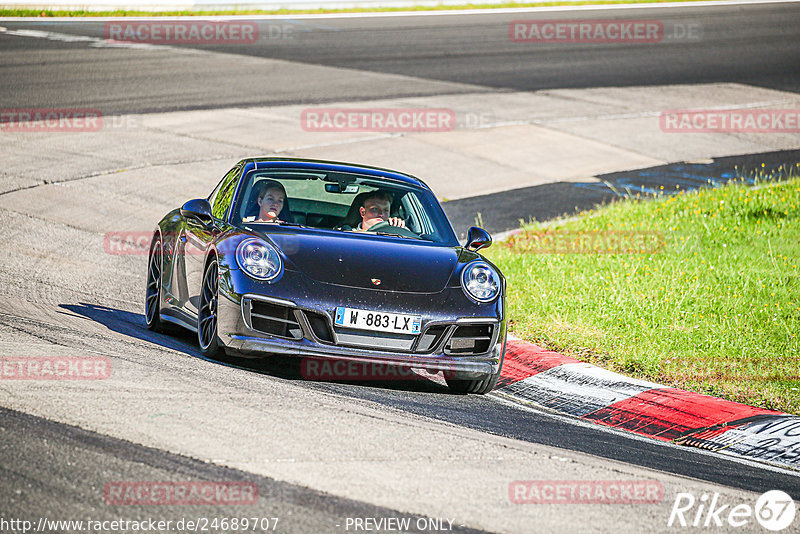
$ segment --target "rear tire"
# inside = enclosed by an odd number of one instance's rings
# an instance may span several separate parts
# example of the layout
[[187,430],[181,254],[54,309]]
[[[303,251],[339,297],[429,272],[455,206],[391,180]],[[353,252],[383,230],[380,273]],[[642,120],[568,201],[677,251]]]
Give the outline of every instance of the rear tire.
[[156,237],[151,249],[148,261],[148,269],[145,308],[145,315],[146,325],[148,329],[154,332],[163,333],[166,331],[165,325],[160,316],[161,295],[162,287],[163,249],[160,238]]
[[218,289],[219,282],[218,269],[218,263],[215,257],[208,265],[204,273],[199,307],[197,328],[199,345],[204,357],[216,358],[223,354],[217,333]]

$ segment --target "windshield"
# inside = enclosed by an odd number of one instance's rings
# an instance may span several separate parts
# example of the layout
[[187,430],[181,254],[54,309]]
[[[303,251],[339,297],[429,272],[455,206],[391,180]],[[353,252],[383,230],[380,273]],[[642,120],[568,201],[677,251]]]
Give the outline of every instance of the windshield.
[[244,177],[236,204],[235,220],[248,226],[271,225],[293,225],[342,232],[368,233],[444,243],[451,245],[458,242],[440,205],[430,191],[404,184],[352,173],[281,169],[277,170],[252,170]]

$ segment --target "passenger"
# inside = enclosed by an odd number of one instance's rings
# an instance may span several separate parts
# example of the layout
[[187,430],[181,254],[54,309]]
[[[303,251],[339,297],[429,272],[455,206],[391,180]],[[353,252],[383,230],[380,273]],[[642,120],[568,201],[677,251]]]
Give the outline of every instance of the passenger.
[[384,191],[378,190],[363,197],[358,212],[362,221],[352,230],[358,232],[365,232],[370,230],[374,226],[382,222],[386,222],[392,226],[404,228],[407,226],[402,218],[389,216],[392,197],[390,194]]
[[258,203],[260,210],[255,222],[287,222],[280,219],[286,200],[286,193],[283,185],[279,182],[272,180],[267,180],[262,187],[258,196]]

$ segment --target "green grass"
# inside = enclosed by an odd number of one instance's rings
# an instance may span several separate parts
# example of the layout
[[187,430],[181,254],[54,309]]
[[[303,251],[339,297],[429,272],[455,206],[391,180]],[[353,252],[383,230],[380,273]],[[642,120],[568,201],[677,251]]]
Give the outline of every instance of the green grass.
[[[773,176],[757,175],[755,188],[739,181],[715,188],[626,200],[585,212],[575,220],[549,226],[526,226],[523,232],[489,250],[488,255],[508,276],[508,305],[512,331],[520,337],[620,373],[758,406],[800,414],[800,164]],[[603,253],[609,243],[596,237],[610,231],[617,240],[630,238],[629,232],[643,232],[649,253]],[[555,242],[565,250],[564,244],[579,242],[592,253],[541,253]],[[655,253],[652,245],[662,245]]]
[[136,17],[159,16],[196,16],[200,17],[238,15],[283,15],[370,12],[392,12],[417,11],[510,8],[558,6],[587,5],[628,4],[635,3],[660,3],[677,1],[684,2],[703,1],[698,0],[587,0],[585,1],[558,1],[524,2],[520,3],[510,2],[499,4],[473,4],[422,6],[398,7],[369,7],[334,9],[294,9],[260,10],[158,11],[128,10],[95,11],[83,10],[20,9],[0,8],[0,17]]

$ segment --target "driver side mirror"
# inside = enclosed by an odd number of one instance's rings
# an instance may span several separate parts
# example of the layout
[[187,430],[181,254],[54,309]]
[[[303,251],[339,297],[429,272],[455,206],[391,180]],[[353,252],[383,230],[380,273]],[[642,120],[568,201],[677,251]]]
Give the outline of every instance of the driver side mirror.
[[180,212],[184,218],[194,218],[206,225],[210,224],[213,219],[210,203],[205,199],[195,199],[187,202],[181,207]]
[[484,248],[488,248],[492,243],[492,239],[489,233],[483,229],[478,227],[472,227],[468,230],[467,241],[465,248],[476,251]]

